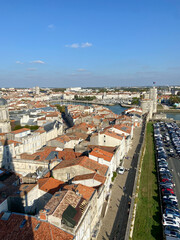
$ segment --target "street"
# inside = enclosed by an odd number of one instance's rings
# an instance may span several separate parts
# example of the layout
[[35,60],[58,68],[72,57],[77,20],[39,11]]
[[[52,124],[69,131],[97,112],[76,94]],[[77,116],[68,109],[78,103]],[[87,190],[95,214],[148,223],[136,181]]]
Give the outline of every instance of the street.
[[106,215],[102,221],[102,225],[97,238],[99,240],[104,239],[102,240],[108,239],[113,240],[117,239],[119,240],[123,240],[125,236],[129,210],[133,190],[137,164],[140,149],[143,138],[143,133],[141,136],[141,128],[136,128],[134,131],[134,136],[132,144],[132,148],[129,151],[127,155],[130,158],[124,160],[124,167],[130,171],[126,171],[123,175],[118,174],[113,185],[110,203],[108,210]]

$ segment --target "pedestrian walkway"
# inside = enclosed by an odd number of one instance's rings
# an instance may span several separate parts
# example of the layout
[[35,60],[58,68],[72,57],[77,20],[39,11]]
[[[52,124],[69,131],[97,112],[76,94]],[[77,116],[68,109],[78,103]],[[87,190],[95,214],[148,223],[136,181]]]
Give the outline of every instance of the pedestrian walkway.
[[[135,129],[134,130],[134,136],[131,149],[129,151],[127,155],[129,158],[124,160],[124,167],[125,169],[129,169],[129,171],[125,171],[123,175],[119,174],[117,176],[113,185],[112,190],[109,206],[106,215],[102,221],[101,227],[98,235],[97,240],[103,240],[116,239],[118,238],[114,237],[118,235],[117,228],[120,227],[119,224],[121,225],[121,222],[119,218],[120,218],[125,215],[126,215],[128,219],[128,209],[130,200],[129,198],[127,184],[129,184],[125,181],[127,180],[128,173],[130,174],[134,154],[138,145],[141,131],[141,128],[137,128]],[[122,201],[125,206],[124,208],[122,205]],[[118,217],[118,222],[116,223],[117,219]],[[134,187],[132,186],[131,190]],[[119,237],[118,240],[120,239]]]

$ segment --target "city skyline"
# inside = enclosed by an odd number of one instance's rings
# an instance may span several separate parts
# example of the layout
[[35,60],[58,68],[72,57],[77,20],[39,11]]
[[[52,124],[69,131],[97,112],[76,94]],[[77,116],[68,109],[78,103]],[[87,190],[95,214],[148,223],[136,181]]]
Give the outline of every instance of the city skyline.
[[121,1],[75,1],[33,1],[27,2],[9,0],[1,4],[1,12],[0,17],[1,23],[0,54],[1,52],[0,65],[0,77],[1,87],[31,87],[37,85],[41,87],[69,87],[80,86],[84,87],[123,86],[143,86],[152,85],[153,81],[158,85],[178,85],[180,77],[180,51],[179,47],[180,35],[180,29],[178,28],[180,20],[180,4],[178,0],[140,1],[135,0]]

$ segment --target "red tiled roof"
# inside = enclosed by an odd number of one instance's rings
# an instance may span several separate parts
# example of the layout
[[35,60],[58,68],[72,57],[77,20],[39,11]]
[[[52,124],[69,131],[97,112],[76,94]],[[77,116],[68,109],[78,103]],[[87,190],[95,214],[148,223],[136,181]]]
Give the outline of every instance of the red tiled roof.
[[[74,236],[51,224],[47,222],[38,220],[37,221],[36,217],[32,217],[24,215],[12,214],[11,215],[8,220],[2,220],[1,218],[3,214],[4,213],[0,213],[0,239],[3,240],[25,240],[23,239],[32,240],[73,240]],[[24,219],[27,221],[22,228],[20,228],[21,224]],[[36,231],[35,227],[36,229],[37,224],[40,224],[38,229]]]
[[103,150],[97,147],[95,148],[94,148],[92,152],[89,154],[92,155],[98,158],[102,158],[107,161],[110,162],[113,156],[113,154]]
[[95,172],[95,173],[88,174],[78,175],[73,178],[73,183],[74,181],[78,181],[92,179],[99,181],[102,185],[102,183],[104,184],[106,180],[106,177],[103,176]]
[[5,139],[1,140],[0,141],[4,147],[6,145],[14,144],[14,146],[19,145],[17,144],[21,143],[13,140],[3,140]]
[[48,215],[52,215],[61,219],[63,213],[69,205],[69,204],[75,208],[76,208],[81,199],[81,196],[79,196],[74,192],[70,190],[65,190],[63,191],[62,191],[55,193],[48,203],[45,205],[45,209],[49,210],[48,213]]
[[71,141],[70,137],[66,135],[62,135],[54,139],[51,140],[54,140],[64,143]]
[[107,169],[108,171],[108,166],[101,164],[93,160],[92,160],[85,156],[81,157],[80,157],[76,159],[73,159],[70,161],[67,160],[63,161],[56,166],[55,167],[53,170],[55,170],[68,167],[75,165],[79,165],[90,170],[94,171],[98,171],[100,175],[106,175]]
[[117,139],[122,140],[123,139],[123,135],[118,134],[114,132],[107,130],[106,130],[103,132],[101,133],[105,133],[104,134]]
[[64,182],[53,178],[43,178],[38,180],[39,188],[41,190],[47,192],[51,194],[53,194],[58,191],[61,187],[62,185],[63,187]]
[[30,154],[24,153],[20,155],[21,159],[25,159],[38,160],[45,160],[47,157],[51,152],[56,150],[56,147],[52,147],[46,146],[46,147],[41,150],[40,150],[37,152],[33,154]]
[[123,132],[125,132],[129,134],[131,133],[131,126],[130,126],[126,124],[120,124],[118,125],[114,125],[113,128],[117,129]]
[[101,149],[108,152],[113,153],[116,151],[116,147],[103,146],[99,145],[88,145],[88,149],[91,151],[95,148]]
[[65,184],[64,189],[71,190],[77,192],[75,191],[79,191],[79,194],[83,196],[82,197],[86,200],[89,201],[89,200],[94,192],[95,190],[94,188],[90,187],[80,184],[73,184],[69,185],[70,184],[66,185]]
[[10,132],[13,134],[17,134],[23,132],[29,131],[31,130],[27,128],[24,128]]

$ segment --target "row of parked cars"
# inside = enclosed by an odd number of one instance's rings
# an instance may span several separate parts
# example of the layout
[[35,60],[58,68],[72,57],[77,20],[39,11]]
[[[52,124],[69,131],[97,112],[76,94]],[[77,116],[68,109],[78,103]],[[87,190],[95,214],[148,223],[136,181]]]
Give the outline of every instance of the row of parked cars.
[[170,168],[169,170],[167,159],[171,157],[176,157],[179,155],[180,137],[180,130],[175,123],[167,123],[162,122],[154,124],[154,135],[156,151],[157,166],[158,176],[158,180],[160,192],[161,205],[162,211],[162,221],[165,239],[169,240],[172,239],[180,239],[180,216],[177,197],[175,193],[175,185],[173,181],[173,177]]

